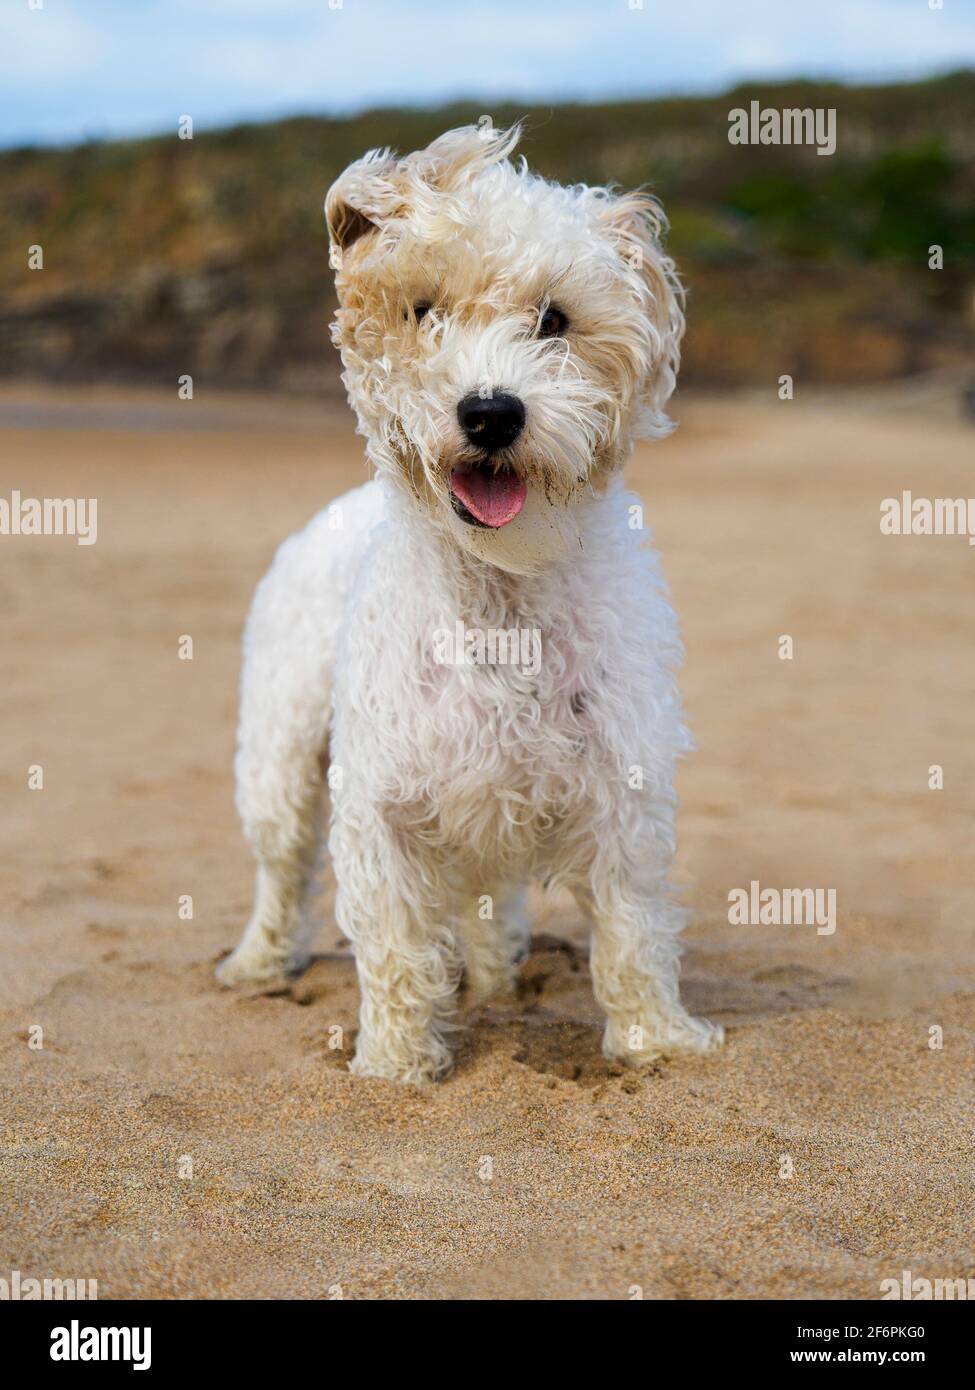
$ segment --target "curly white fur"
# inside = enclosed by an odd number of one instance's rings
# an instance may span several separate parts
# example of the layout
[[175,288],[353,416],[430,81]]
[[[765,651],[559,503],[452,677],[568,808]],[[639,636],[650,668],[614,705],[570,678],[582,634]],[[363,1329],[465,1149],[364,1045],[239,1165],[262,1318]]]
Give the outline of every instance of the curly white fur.
[[[375,151],[346,170],[325,201],[340,302],[335,329],[350,399],[378,477],[330,506],[283,546],[258,590],[246,630],[237,772],[239,810],[258,863],[256,903],[242,942],[218,970],[223,983],[270,980],[298,967],[309,941],[308,902],[328,796],[338,924],[354,944],[362,995],[355,1072],[415,1083],[441,1076],[450,1066],[447,1038],[461,973],[478,1000],[507,983],[527,939],[523,887],[532,880],[569,888],[591,917],[593,987],[607,1017],[604,1052],[634,1064],[718,1045],[721,1029],[690,1017],[679,1002],[677,936],[684,916],[669,895],[667,877],[675,849],[673,764],[689,743],[672,674],[681,657],[677,628],[646,533],[633,527],[635,498],[623,491],[620,471],[636,437],[665,434],[683,327],[678,281],[659,244],[663,214],[646,195],[550,184],[508,159],[518,134],[464,128],[403,159]],[[450,503],[451,471],[472,457],[457,417],[457,402],[477,391],[515,393],[525,405],[525,429],[503,457],[529,485],[521,514],[497,529],[467,524]],[[435,633],[464,629],[529,629],[541,634],[541,670],[510,664],[444,664],[435,657]],[[569,323],[561,337],[539,337],[539,320],[555,304]]]

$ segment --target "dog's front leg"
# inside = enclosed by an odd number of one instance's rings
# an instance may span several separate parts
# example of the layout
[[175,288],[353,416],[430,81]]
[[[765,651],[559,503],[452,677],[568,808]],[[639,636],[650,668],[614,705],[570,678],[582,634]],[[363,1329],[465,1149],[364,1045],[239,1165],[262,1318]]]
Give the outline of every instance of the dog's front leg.
[[690,1016],[679,999],[679,933],[684,921],[684,911],[670,899],[665,878],[636,871],[628,873],[617,864],[611,870],[595,871],[591,887],[578,895],[592,920],[591,969],[595,995],[607,1017],[602,1049],[607,1057],[642,1066],[671,1054],[708,1052],[722,1045],[723,1033],[721,1026]]
[[451,1067],[452,1058],[443,1036],[449,1027],[461,970],[454,934],[449,925],[452,906],[447,888],[427,866],[422,870],[410,860],[383,826],[376,824],[349,832],[339,824],[333,830],[331,844],[337,884],[336,917],[339,927],[354,944],[360,991],[360,1024],[352,1072],[416,1085],[441,1078]]

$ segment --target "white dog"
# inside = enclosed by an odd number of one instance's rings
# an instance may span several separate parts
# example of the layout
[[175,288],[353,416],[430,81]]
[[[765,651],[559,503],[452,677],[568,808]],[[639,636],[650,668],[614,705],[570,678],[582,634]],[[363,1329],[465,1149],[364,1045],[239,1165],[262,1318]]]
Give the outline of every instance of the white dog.
[[571,890],[592,921],[592,982],[606,1017],[605,1054],[638,1065],[675,1052],[705,1052],[721,1043],[721,1028],[690,1016],[679,1001],[677,936],[684,915],[670,898],[667,877],[675,846],[674,761],[689,745],[672,673],[682,649],[636,498],[622,489],[621,470],[635,438],[665,435],[683,328],[679,283],[659,244],[662,214],[650,197],[551,184],[508,159],[519,133],[471,127],[452,131],[408,158],[373,151],[344,171],[325,202],[340,305],[332,335],[342,354],[344,379],[377,478],[335,502],[281,547],[254,600],[246,632],[237,770],[239,811],[258,863],[255,907],[243,939],[217,972],[225,985],[275,980],[307,960],[307,905],[328,792],[337,923],[354,945],[362,998],[354,1072],[416,1083],[440,1077],[451,1065],[445,1038],[461,976],[477,1002],[509,983],[527,942],[523,891],[532,879]]

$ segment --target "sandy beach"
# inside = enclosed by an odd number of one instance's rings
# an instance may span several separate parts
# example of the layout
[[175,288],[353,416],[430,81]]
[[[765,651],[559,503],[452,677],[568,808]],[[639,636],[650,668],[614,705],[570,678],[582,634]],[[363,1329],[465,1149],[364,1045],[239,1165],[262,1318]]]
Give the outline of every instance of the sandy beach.
[[[683,977],[689,1007],[727,1026],[725,1052],[632,1074],[602,1059],[581,921],[570,903],[539,898],[534,940],[516,995],[466,1018],[454,1074],[440,1087],[413,1091],[348,1075],[358,1002],[353,962],[334,925],[327,882],[316,961],[286,993],[242,998],[215,986],[213,965],[236,941],[249,909],[253,867],[234,814],[232,771],[240,631],[253,588],[281,539],[367,473],[346,407],[228,395],[185,403],[150,393],[4,386],[0,394],[0,495],[97,497],[99,538],[0,536],[0,895],[0,1273],[97,1279],[101,1298],[480,1298],[609,1299],[876,1298],[885,1277],[975,1277],[975,746],[973,738],[975,551],[962,536],[882,536],[879,505],[886,496],[968,497],[975,435],[949,400],[899,387],[836,399],[680,398],[677,434],[638,453],[628,475],[647,505],[688,650],[681,682],[698,748],[681,770],[679,881],[692,912]],[[835,889],[837,927],[729,925],[728,892],[761,887]],[[779,659],[781,636],[793,637],[794,659]],[[929,789],[931,766],[943,767],[944,789]]]

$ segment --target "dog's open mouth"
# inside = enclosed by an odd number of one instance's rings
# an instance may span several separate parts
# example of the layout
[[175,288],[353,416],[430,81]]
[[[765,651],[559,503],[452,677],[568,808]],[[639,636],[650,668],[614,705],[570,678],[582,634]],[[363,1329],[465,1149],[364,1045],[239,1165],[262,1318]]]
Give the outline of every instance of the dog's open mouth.
[[527,494],[527,485],[514,469],[506,466],[498,469],[488,461],[456,468],[453,472],[450,481],[451,499],[455,512],[468,524],[498,529],[515,518],[523,508]]

